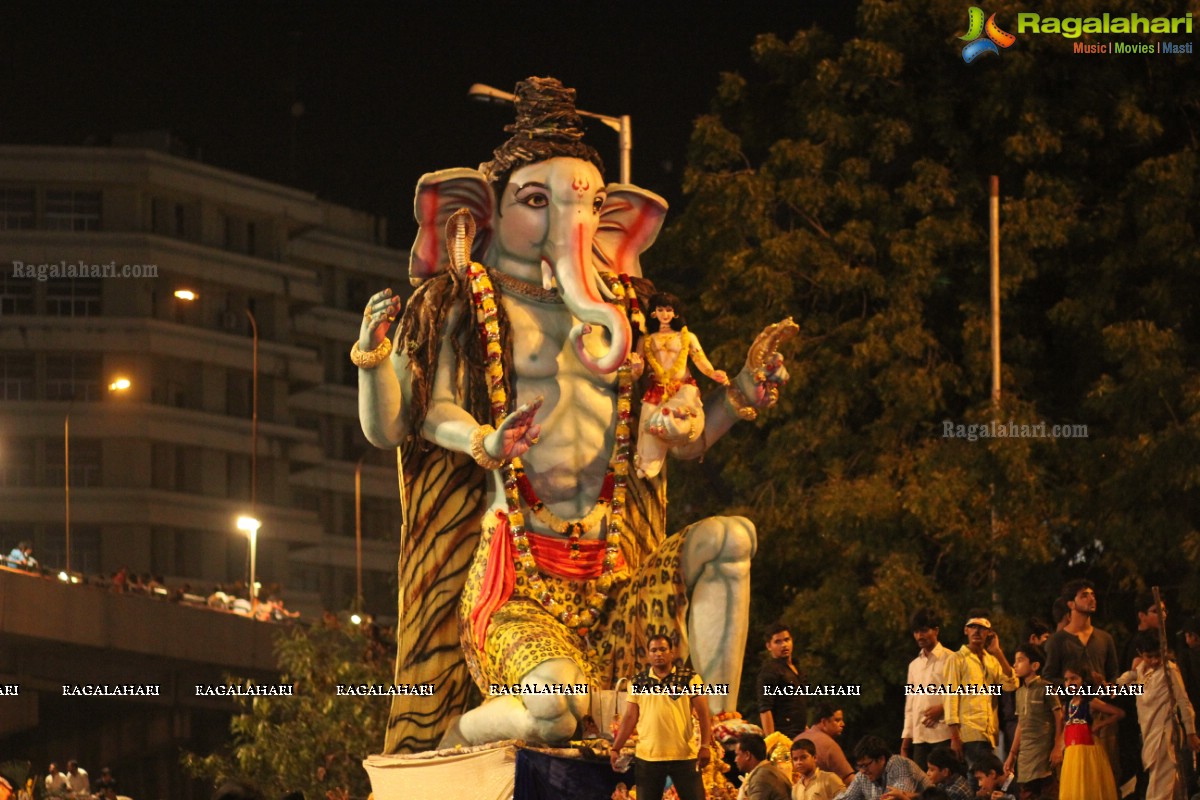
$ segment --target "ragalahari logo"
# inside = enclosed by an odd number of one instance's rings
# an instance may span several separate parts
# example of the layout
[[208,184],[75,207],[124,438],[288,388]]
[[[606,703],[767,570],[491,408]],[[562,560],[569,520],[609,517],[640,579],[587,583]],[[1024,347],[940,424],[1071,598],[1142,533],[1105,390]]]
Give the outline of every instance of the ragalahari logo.
[[[972,6],[968,13],[968,32],[959,38],[967,43],[962,52],[963,60],[968,64],[985,53],[999,54],[999,48],[1008,48],[1017,41],[1015,36],[1000,29],[993,14],[985,20],[985,13],[981,8]],[[985,34],[987,38],[979,38]]]

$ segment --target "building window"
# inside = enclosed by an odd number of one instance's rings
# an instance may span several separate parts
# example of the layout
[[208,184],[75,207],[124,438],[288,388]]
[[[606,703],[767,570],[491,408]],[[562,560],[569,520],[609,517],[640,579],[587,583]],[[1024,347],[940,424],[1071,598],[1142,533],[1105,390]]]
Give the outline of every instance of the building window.
[[26,230],[33,229],[35,224],[35,192],[31,189],[0,189],[0,230]]
[[310,489],[296,493],[293,503],[294,507],[300,510],[311,511],[320,514],[322,510],[322,502],[321,495],[314,490]]
[[4,455],[0,460],[0,486],[9,487],[26,487],[34,485],[34,466],[35,456],[33,440],[25,439],[11,439],[6,442]]
[[101,312],[101,282],[99,278],[76,279],[52,281],[47,283],[46,292],[46,303],[47,313],[52,316],[77,317],[88,317],[99,316]]
[[359,277],[347,277],[345,284],[346,298],[342,307],[356,309],[366,304],[372,295],[371,287],[378,282],[377,280],[370,282],[365,278]]
[[45,196],[44,228],[51,230],[74,231],[92,231],[101,229],[101,195],[100,191],[47,190]]
[[251,495],[251,482],[253,478],[251,471],[251,457],[238,454],[227,454],[227,466],[226,470],[227,486],[226,496],[231,499],[240,500],[249,500]]
[[[31,279],[25,278],[17,278],[6,269],[0,276],[0,316],[29,315],[34,314],[34,285]],[[0,224],[0,230],[4,229]]]
[[322,568],[318,566],[292,564],[290,569],[291,575],[290,585],[300,591],[317,593],[321,591],[322,577]]
[[161,443],[153,443],[151,455],[152,460],[151,479],[153,488],[169,491],[173,491],[177,489],[175,482],[176,478],[176,449],[173,444]]
[[[70,484],[72,488],[97,487],[101,485],[102,466],[101,461],[101,444],[99,440],[81,438],[72,436],[69,443],[70,451]],[[51,440],[47,449],[46,474],[45,485],[61,487],[64,483],[64,465],[65,448],[60,446],[62,442]]]
[[[393,538],[399,530],[398,512],[394,513],[388,501],[378,498],[363,497],[362,502],[362,537],[366,540],[388,540]],[[356,534],[355,504],[353,497],[347,497],[342,500],[342,529],[338,535],[352,537]]]
[[[100,529],[96,527],[71,524],[71,571],[88,575],[98,575],[100,571]],[[52,568],[65,567],[65,546],[66,536],[64,526],[47,526],[41,536],[36,537],[34,554],[44,566]]]
[[73,354],[66,356],[47,356],[46,363],[45,399],[52,401],[94,401],[100,398],[102,365],[100,355],[79,355]]
[[225,414],[229,416],[244,417],[250,417],[253,413],[253,377],[242,370],[230,369],[226,371],[226,399]]
[[34,370],[34,363],[32,354],[24,354],[9,353],[0,355],[0,400],[33,400]]

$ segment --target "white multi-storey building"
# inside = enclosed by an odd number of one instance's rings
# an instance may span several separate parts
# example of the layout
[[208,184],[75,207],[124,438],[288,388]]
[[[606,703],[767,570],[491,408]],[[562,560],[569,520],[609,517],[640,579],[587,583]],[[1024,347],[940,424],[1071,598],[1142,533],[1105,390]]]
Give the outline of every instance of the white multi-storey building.
[[[355,469],[362,460],[363,592],[368,612],[393,617],[400,518],[394,455],[370,449],[357,422],[356,370],[347,358],[367,296],[385,286],[405,284],[405,254],[385,246],[385,220],[322,201],[312,194],[145,148],[1,146],[0,151],[0,546],[7,552],[20,540],[30,540],[43,566],[64,567],[69,528],[71,570],[86,574],[149,573],[200,592],[247,577],[248,540],[234,525],[237,515],[254,513],[263,523],[257,539],[257,577],[262,584],[281,583],[288,606],[310,612],[348,609],[356,596]],[[252,318],[258,329],[257,461],[252,460],[253,354]],[[130,381],[126,391],[109,390],[118,376]],[[69,498],[63,460],[69,444]]]

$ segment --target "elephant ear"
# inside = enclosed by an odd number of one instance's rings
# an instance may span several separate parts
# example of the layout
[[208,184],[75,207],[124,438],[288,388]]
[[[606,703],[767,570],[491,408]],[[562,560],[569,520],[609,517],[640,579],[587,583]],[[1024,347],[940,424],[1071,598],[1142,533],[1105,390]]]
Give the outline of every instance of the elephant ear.
[[610,184],[606,189],[607,196],[600,215],[600,221],[593,243],[594,261],[598,267],[619,274],[642,277],[639,256],[652,245],[661,229],[668,207],[667,202],[657,194],[629,184]]
[[479,170],[464,168],[455,168],[425,174],[418,180],[414,206],[414,214],[419,228],[410,256],[409,273],[410,282],[415,286],[436,275],[449,265],[449,255],[444,233],[447,219],[459,209],[466,208],[476,220],[476,233],[471,258],[481,262],[491,242],[494,196],[490,185]]

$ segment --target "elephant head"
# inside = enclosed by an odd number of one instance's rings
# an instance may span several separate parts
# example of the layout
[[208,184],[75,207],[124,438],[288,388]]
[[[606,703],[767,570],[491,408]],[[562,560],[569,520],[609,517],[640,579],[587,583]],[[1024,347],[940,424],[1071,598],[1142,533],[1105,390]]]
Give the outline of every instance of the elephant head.
[[[598,375],[615,371],[630,353],[631,331],[622,309],[605,301],[606,288],[597,270],[641,277],[639,257],[656,239],[668,205],[656,194],[627,184],[604,185],[599,171],[590,161],[572,157],[554,157],[515,168],[496,192],[480,170],[452,169],[423,175],[418,184],[414,208],[419,230],[410,258],[410,280],[417,285],[449,265],[448,246],[443,234],[447,218],[462,207],[468,209],[476,221],[477,232],[471,258],[529,283],[555,283],[568,310],[578,321],[569,334],[578,358]],[[582,337],[591,325],[603,326],[609,337],[608,351],[596,357],[585,348]]]

